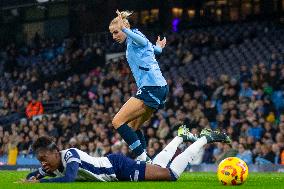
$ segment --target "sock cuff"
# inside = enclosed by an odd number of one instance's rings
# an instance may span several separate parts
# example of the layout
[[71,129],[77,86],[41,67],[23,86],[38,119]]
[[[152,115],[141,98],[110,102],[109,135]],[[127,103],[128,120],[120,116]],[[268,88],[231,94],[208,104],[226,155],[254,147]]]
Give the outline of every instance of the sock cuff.
[[128,131],[130,128],[131,130],[133,129],[126,124],[124,124],[122,125],[118,128],[117,129],[118,132],[120,133],[124,133]]
[[171,179],[172,181],[176,181],[179,177],[175,172],[174,174],[174,170],[173,172],[171,168],[168,168],[168,169],[170,173]]

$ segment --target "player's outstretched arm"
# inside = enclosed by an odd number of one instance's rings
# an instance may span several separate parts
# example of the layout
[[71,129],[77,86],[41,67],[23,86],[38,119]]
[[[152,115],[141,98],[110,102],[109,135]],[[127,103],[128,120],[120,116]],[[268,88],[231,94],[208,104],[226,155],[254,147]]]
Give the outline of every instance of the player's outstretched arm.
[[120,11],[119,13],[118,9],[116,12],[118,16],[118,25],[121,30],[129,37],[138,45],[143,46],[147,45],[147,40],[143,37],[127,28],[125,22],[124,23],[122,16]]
[[59,177],[48,179],[41,179],[38,181],[42,183],[51,182],[74,182],[77,176],[79,167],[79,163],[74,161],[73,161],[69,163],[67,163],[66,167],[66,171],[64,176],[63,177]]
[[147,45],[147,40],[143,37],[127,28],[122,29],[122,31],[129,37],[138,45],[143,46]]
[[35,171],[30,173],[26,176],[26,180],[34,180],[34,179],[38,180],[45,177],[46,173],[44,172],[42,168],[39,168],[39,169]]
[[41,179],[45,177],[45,176],[49,176],[54,177],[55,175],[47,173],[44,169],[45,168],[41,167],[39,169],[35,171],[28,174],[25,179],[21,179],[15,183],[38,183],[39,181],[39,179]]

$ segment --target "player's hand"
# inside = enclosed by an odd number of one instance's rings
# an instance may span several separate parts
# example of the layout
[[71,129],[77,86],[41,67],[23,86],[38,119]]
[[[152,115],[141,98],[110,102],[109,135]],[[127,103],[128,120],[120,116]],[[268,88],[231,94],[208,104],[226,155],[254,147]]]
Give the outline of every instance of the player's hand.
[[119,10],[116,11],[116,12],[118,16],[117,15],[118,19],[118,23],[117,23],[119,28],[122,30],[122,29],[126,28],[125,25],[125,23],[123,21],[122,16]]
[[156,42],[156,46],[158,46],[162,48],[164,48],[166,44],[166,38],[165,37],[161,40],[159,35]]
[[36,180],[27,180],[27,183],[39,183],[39,180],[35,179]]
[[28,179],[29,180],[37,180],[37,177],[33,176]]
[[37,178],[34,176],[33,176],[28,179],[21,179],[18,181],[14,183],[39,183],[39,179],[38,181]]

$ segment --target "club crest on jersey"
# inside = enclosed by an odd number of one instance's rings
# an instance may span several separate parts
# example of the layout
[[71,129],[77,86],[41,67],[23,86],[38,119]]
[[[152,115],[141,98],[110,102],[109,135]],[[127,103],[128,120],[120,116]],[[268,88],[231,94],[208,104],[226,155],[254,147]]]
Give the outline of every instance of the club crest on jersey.
[[136,94],[137,95],[138,95],[142,94],[142,90],[140,89],[139,89]]
[[66,162],[74,155],[69,151],[67,151],[64,157],[64,158]]

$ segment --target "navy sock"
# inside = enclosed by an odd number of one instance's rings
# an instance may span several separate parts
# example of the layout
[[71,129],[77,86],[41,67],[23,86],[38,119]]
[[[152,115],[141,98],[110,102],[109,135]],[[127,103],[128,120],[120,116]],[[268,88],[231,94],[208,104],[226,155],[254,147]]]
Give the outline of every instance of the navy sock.
[[178,178],[179,177],[175,175],[173,171],[169,168],[168,169],[170,173],[171,179],[172,181],[176,181]]
[[137,135],[127,124],[122,124],[117,130],[118,132],[125,141],[129,146],[129,147],[136,156],[137,156],[141,155],[144,151],[144,150],[139,139]]
[[141,130],[139,129],[134,132],[137,134],[137,135],[141,143],[143,149],[146,150],[147,147],[145,138]]

